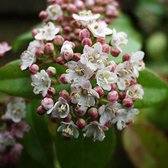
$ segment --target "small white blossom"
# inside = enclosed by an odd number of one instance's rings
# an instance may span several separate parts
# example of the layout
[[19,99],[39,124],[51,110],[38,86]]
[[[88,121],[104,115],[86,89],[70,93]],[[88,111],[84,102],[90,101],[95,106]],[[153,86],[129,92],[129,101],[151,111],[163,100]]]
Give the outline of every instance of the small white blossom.
[[97,141],[103,141],[105,137],[105,135],[104,131],[107,131],[108,129],[107,127],[103,126],[96,121],[94,121],[92,122],[86,126],[83,130],[84,132],[85,130],[84,137],[93,137],[93,141],[99,140]]
[[37,50],[42,51],[44,50],[44,43],[41,41],[35,40],[31,42],[30,42],[28,47],[27,50],[33,53],[35,53]]
[[112,30],[106,26],[108,25],[103,21],[96,22],[96,21],[88,25],[88,29],[92,32],[93,36],[97,38],[102,37],[106,37],[107,35],[111,35],[112,34]]
[[139,75],[139,71],[141,71],[145,69],[145,63],[143,61],[144,56],[144,52],[140,51],[136,51],[138,52],[133,53],[130,58],[130,62],[133,68],[133,72],[137,78]]
[[100,14],[94,14],[90,11],[82,11],[78,13],[80,14],[79,15],[75,14],[73,14],[73,18],[76,20],[81,21],[81,23],[85,26],[90,23],[91,23],[96,20],[100,17]]
[[24,70],[31,66],[32,64],[36,62],[36,58],[35,53],[27,50],[25,51],[21,54],[21,65],[20,66],[21,70]]
[[81,106],[88,107],[94,106],[95,104],[95,98],[99,98],[99,96],[97,92],[93,89],[92,90],[92,86],[90,82],[91,81],[88,81],[84,80],[86,81],[81,81],[81,83],[75,83],[74,86],[73,84],[71,89],[72,93],[71,92],[72,96],[72,103],[76,104],[76,103]]
[[69,121],[71,122],[66,123],[68,122],[63,122],[62,121],[61,126],[59,126],[57,130],[58,132],[62,132],[62,135],[69,138],[73,138],[71,137],[78,138],[79,137],[79,133],[78,128],[74,123],[73,121]]
[[99,43],[95,43],[92,47],[87,46],[87,44],[84,48],[83,53],[81,56],[81,60],[80,58],[81,63],[85,64],[87,67],[94,71],[98,70],[96,69],[101,69],[105,67],[104,63],[106,60],[108,56],[108,54],[104,53],[102,47],[103,46]]
[[137,84],[133,85],[127,88],[126,95],[126,97],[130,98],[134,100],[139,100],[143,99],[144,91],[141,85]]
[[19,122],[24,118],[26,113],[25,110],[25,103],[24,99],[20,98],[11,98],[8,104],[7,105],[7,109],[5,114],[2,118],[6,119],[10,119],[14,122],[18,123]]
[[118,87],[120,90],[124,90],[129,86],[132,79],[135,78],[136,75],[133,73],[133,68],[130,64],[129,62],[125,62],[121,63],[116,66],[115,73],[118,77],[118,79],[117,83]]
[[130,108],[132,109],[121,109],[117,112],[115,117],[112,121],[113,125],[114,124],[116,123],[117,125],[117,129],[120,130],[121,130],[126,127],[127,124],[132,121],[135,116],[136,115],[140,112],[136,109]]
[[105,90],[110,91],[111,89],[111,84],[113,84],[117,82],[118,78],[116,74],[110,71],[111,69],[111,67],[107,67],[101,70],[98,70],[96,76],[97,84],[103,88]]
[[32,85],[34,88],[34,90],[33,90],[35,94],[39,94],[42,93],[42,95],[44,98],[47,94],[47,92],[49,88],[51,85],[51,80],[49,76],[48,75],[45,70],[41,70],[40,72],[36,73],[36,74],[31,76],[32,80]]
[[106,105],[102,105],[99,109],[98,112],[99,110],[100,118],[100,124],[105,125],[107,122],[112,121],[112,120],[116,114],[118,110],[122,109],[121,108],[121,104],[120,104],[116,102],[112,103]]
[[81,61],[75,62],[76,61],[71,61],[69,62],[68,63],[68,68],[66,72],[66,75],[65,76],[68,83],[75,82],[80,82],[81,80],[85,80],[90,79],[93,75],[93,71],[85,65],[80,62]]
[[54,20],[56,20],[61,16],[63,15],[63,12],[60,6],[56,4],[48,6],[47,10],[46,11],[48,15],[48,19],[56,21]]
[[57,33],[61,30],[59,28],[55,27],[55,26],[52,22],[48,22],[45,26],[44,24],[44,27],[39,29],[37,34],[35,35],[35,39],[38,40],[43,40],[50,41],[54,39],[56,34],[59,34]]
[[74,43],[69,41],[65,41],[62,46],[61,49],[61,54],[70,53],[68,54],[73,54],[74,52],[73,51],[74,45],[75,47]]
[[126,45],[128,43],[127,34],[123,32],[118,32],[114,29],[113,28],[112,35],[111,45],[114,46],[114,47],[122,52],[122,49],[120,48],[122,45]]
[[52,116],[58,118],[66,118],[68,115],[70,111],[70,108],[68,103],[64,98],[60,97],[53,107],[49,110],[48,110],[47,114],[50,114],[50,112]]

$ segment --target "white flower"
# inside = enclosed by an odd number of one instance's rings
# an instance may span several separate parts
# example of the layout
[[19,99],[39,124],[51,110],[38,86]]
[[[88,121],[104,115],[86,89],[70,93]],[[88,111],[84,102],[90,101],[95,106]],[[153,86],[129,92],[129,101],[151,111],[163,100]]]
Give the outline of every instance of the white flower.
[[58,34],[58,33],[60,29],[56,27],[55,26],[52,22],[48,22],[45,26],[44,24],[44,27],[39,29],[37,34],[35,35],[35,39],[38,40],[43,40],[50,41],[54,39],[56,34]]
[[104,37],[108,35],[112,34],[112,30],[106,26],[108,25],[103,21],[96,22],[96,21],[88,25],[88,29],[92,32],[93,36],[97,38],[102,37]]
[[105,125],[107,122],[112,121],[112,120],[115,116],[118,110],[121,109],[121,104],[120,104],[116,102],[112,103],[106,105],[102,105],[99,109],[98,112],[99,110],[100,118],[100,124]]
[[71,122],[66,123],[68,122],[63,122],[62,121],[61,126],[59,126],[57,130],[58,132],[62,132],[62,135],[69,138],[73,138],[71,137],[78,138],[79,137],[79,133],[78,128],[74,123],[73,121],[69,121]]
[[135,116],[136,115],[140,112],[136,109],[130,108],[132,109],[121,109],[117,112],[115,117],[112,121],[113,125],[114,124],[116,123],[117,125],[117,129],[120,130],[121,130],[126,127],[127,124],[132,121]]
[[35,40],[31,42],[30,42],[28,47],[27,50],[35,54],[36,51],[38,50],[43,51],[44,49],[44,43],[41,41]]
[[25,109],[25,103],[24,99],[20,98],[11,98],[8,104],[7,105],[7,109],[5,114],[2,118],[6,119],[10,119],[14,122],[18,123],[19,122],[24,118],[26,114]]
[[60,97],[53,107],[49,110],[48,110],[47,114],[50,114],[50,112],[52,116],[58,118],[66,118],[68,115],[70,111],[70,108],[68,103],[64,98]]
[[103,141],[105,137],[105,135],[104,131],[107,131],[108,129],[107,127],[103,126],[96,121],[94,121],[92,122],[86,126],[83,130],[84,132],[85,130],[84,137],[93,137],[93,141],[99,140],[97,141]]
[[86,81],[81,81],[81,83],[76,83],[70,86],[72,87],[71,90],[72,99],[72,103],[76,104],[76,103],[81,106],[88,107],[94,106],[95,104],[95,98],[99,98],[99,94],[93,89],[92,90],[92,86],[90,82],[91,81],[88,81],[84,80]]
[[114,47],[122,52],[122,49],[120,48],[122,45],[126,45],[128,43],[127,34],[123,32],[118,32],[114,29],[113,28],[112,35],[111,45],[114,46]]
[[132,79],[133,78],[137,77],[136,76],[133,72],[133,67],[131,66],[129,62],[125,62],[121,63],[117,65],[115,70],[115,74],[117,74],[118,78],[117,84],[119,89],[121,90],[125,90],[127,86],[128,87],[129,86]]
[[85,65],[80,62],[81,61],[75,62],[76,61],[72,61],[68,62],[68,69],[67,69],[65,77],[68,83],[75,82],[80,82],[81,80],[85,80],[90,79],[93,75],[93,71]]
[[51,85],[51,80],[49,76],[48,75],[45,70],[41,70],[40,72],[36,73],[36,74],[31,76],[32,80],[32,85],[34,88],[33,92],[36,94],[38,94],[42,93],[42,95],[44,98],[47,94],[47,92],[49,88]]
[[126,95],[126,97],[130,98],[134,100],[139,100],[143,99],[144,91],[141,85],[137,84],[133,85],[127,88]]
[[100,17],[100,14],[94,14],[90,11],[82,11],[78,13],[80,14],[79,15],[75,14],[73,14],[73,18],[76,20],[81,21],[81,23],[85,26],[90,23],[91,23],[96,20]]
[[110,71],[111,69],[111,67],[107,67],[101,70],[98,70],[96,76],[97,84],[103,88],[105,90],[110,91],[111,89],[111,84],[113,84],[117,82],[118,78],[116,74]]
[[74,43],[69,41],[65,41],[62,46],[61,49],[61,54],[70,53],[68,54],[73,54],[74,52],[73,51],[74,45],[75,47]]
[[81,56],[81,60],[80,58],[81,63],[85,64],[87,67],[94,71],[98,70],[96,69],[101,69],[105,67],[104,63],[106,60],[108,56],[108,54],[104,53],[102,47],[103,46],[99,43],[95,43],[92,47],[87,46],[87,44],[84,48],[83,53]]
[[143,61],[144,56],[144,52],[140,51],[136,51],[138,52],[133,53],[130,58],[130,62],[133,68],[133,71],[135,72],[133,72],[137,78],[139,75],[139,71],[141,71],[145,69],[145,63]]
[[48,19],[56,21],[54,20],[56,20],[61,16],[63,15],[63,12],[60,6],[56,4],[48,6],[47,10],[46,11],[48,15]]
[[24,70],[31,66],[32,64],[36,62],[36,58],[35,53],[27,50],[25,51],[21,54],[21,65],[20,66],[21,70]]

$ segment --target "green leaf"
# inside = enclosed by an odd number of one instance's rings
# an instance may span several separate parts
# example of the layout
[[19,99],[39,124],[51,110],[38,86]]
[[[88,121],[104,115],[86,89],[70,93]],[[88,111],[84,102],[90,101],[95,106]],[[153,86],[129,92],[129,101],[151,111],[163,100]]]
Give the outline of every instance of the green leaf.
[[166,137],[158,130],[151,125],[144,122],[141,122],[134,124],[130,127],[124,131],[123,138],[123,142],[125,149],[136,168],[153,168],[164,167],[168,167],[168,162],[166,157],[168,152],[168,141]]
[[[36,110],[40,103],[40,101],[34,101],[27,105],[27,113],[26,120],[29,124],[31,129],[30,132],[25,135],[23,140],[24,150],[24,155],[22,159],[21,166],[23,163],[23,167],[27,166],[25,165],[29,165],[33,166],[38,165],[38,167],[47,168],[45,167],[54,168],[54,164],[55,160],[53,153],[53,143],[48,127],[48,123],[45,117],[43,116],[39,116],[36,112]],[[35,164],[35,165],[31,165],[33,164]]]
[[[140,34],[136,31],[131,22],[129,18],[123,14],[120,14],[120,16],[112,22],[113,23],[109,26],[111,29],[115,29],[114,28],[118,31],[126,32],[128,36],[128,44],[122,47],[123,53],[127,53],[130,54],[137,51],[141,50],[142,46],[142,40]],[[120,54],[120,56],[116,58],[112,57],[110,58],[117,62],[121,62],[122,61],[122,57]],[[108,37],[109,42],[111,39],[111,37]]]
[[140,73],[140,77],[138,79],[138,83],[139,83],[143,86],[145,94],[143,100],[140,101],[135,103],[135,106],[139,108],[151,107],[157,105],[162,102],[166,99],[167,99],[168,95],[168,84],[161,79],[160,78],[160,77],[148,69],[146,68],[145,70]]
[[113,131],[109,131],[104,141],[102,142],[94,142],[90,139],[81,137],[75,140],[67,141],[63,139],[62,135],[58,134],[57,133],[56,140],[56,147],[58,160],[61,166],[61,168],[94,168],[92,167],[99,168],[103,168],[107,165],[111,158],[115,147],[115,138],[114,133]]

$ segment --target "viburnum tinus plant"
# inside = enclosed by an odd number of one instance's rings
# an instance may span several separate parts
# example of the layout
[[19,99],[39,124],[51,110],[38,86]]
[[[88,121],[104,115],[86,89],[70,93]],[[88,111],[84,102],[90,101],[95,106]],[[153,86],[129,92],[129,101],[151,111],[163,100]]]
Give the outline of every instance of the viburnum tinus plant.
[[[110,29],[108,25],[117,14],[116,8],[119,6],[115,1],[87,1],[85,2],[74,0],[70,5],[68,1],[49,1],[49,5],[46,10],[41,12],[40,16],[43,20],[43,26],[33,30],[33,34],[34,40],[29,45],[26,51],[22,52],[20,67],[22,71],[28,69],[31,74],[32,85],[34,94],[41,94],[41,103],[36,111],[41,115],[48,114],[52,121],[59,124],[57,131],[62,133],[62,135],[68,138],[78,138],[80,129],[84,137],[92,137],[94,140],[103,141],[105,137],[105,132],[111,128],[113,124],[116,124],[118,130],[121,130],[133,121],[133,119],[139,112],[137,108],[134,108],[134,103],[138,100],[143,99],[144,92],[143,87],[136,81],[139,76],[139,71],[145,70],[145,65],[143,61],[144,56],[144,52],[139,51],[129,54],[122,52],[122,46],[127,45],[127,34],[123,32],[119,32],[115,29]],[[60,73],[59,69],[47,64],[55,64],[64,67],[64,71]],[[122,55],[122,61],[118,63],[112,59]],[[61,86],[59,93],[55,91]]]

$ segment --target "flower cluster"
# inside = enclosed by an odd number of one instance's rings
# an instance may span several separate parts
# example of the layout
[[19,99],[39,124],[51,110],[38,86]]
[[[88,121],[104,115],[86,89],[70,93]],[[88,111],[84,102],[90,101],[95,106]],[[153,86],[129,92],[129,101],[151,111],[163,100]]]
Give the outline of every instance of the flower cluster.
[[[62,133],[62,135],[68,138],[78,138],[79,132],[83,132],[83,137],[91,137],[95,140],[103,141],[105,137],[105,132],[115,124],[120,131],[133,121],[134,116],[138,115],[138,111],[134,106],[134,102],[143,98],[144,92],[142,86],[136,82],[140,72],[146,67],[143,61],[144,54],[141,50],[131,54],[123,53],[122,46],[128,43],[127,34],[123,32],[118,32],[114,29],[109,28],[108,23],[99,13],[106,14],[108,9],[113,13],[116,2],[108,0],[102,1],[95,0],[83,2],[79,0],[73,0],[71,5],[67,3],[70,1],[56,0],[50,0],[50,4],[46,11],[41,11],[40,16],[44,18],[45,22],[43,27],[33,31],[34,41],[29,44],[28,48],[21,56],[21,70],[29,69],[31,74],[32,84],[35,94],[41,94],[43,98],[40,105],[37,110],[38,114],[42,115],[47,113],[53,122],[60,123],[57,131]],[[116,64],[114,57],[123,57],[122,61]],[[104,5],[103,13],[98,10]],[[84,9],[77,13],[78,10]],[[42,68],[47,66],[47,69]],[[107,5],[109,2],[111,5]]]
[[6,112],[5,113],[1,110],[2,114],[0,117],[0,167],[5,167],[12,166],[18,163],[23,147],[20,143],[17,142],[17,139],[19,139],[23,138],[24,134],[24,133],[29,131],[29,127],[27,123],[23,121],[23,119],[25,116],[25,103],[23,99],[21,98],[10,98],[6,108]]
[[[89,10],[93,13],[97,15],[94,16],[97,17],[101,14],[104,16],[100,19],[106,23],[110,23],[114,18],[118,16],[118,12],[117,10],[119,7],[118,3],[114,0],[103,0],[105,1],[99,0],[83,0],[85,1],[79,0],[48,0],[49,4],[49,5],[46,10],[42,11],[41,11],[39,15],[42,20],[47,21],[54,21],[58,23],[59,23],[59,27],[65,40],[69,40],[74,42],[76,45],[81,43],[80,42],[78,38],[78,37],[80,30],[81,30],[77,21],[73,19],[72,14],[77,13],[84,10]],[[81,12],[81,15],[83,15],[83,12]]]

